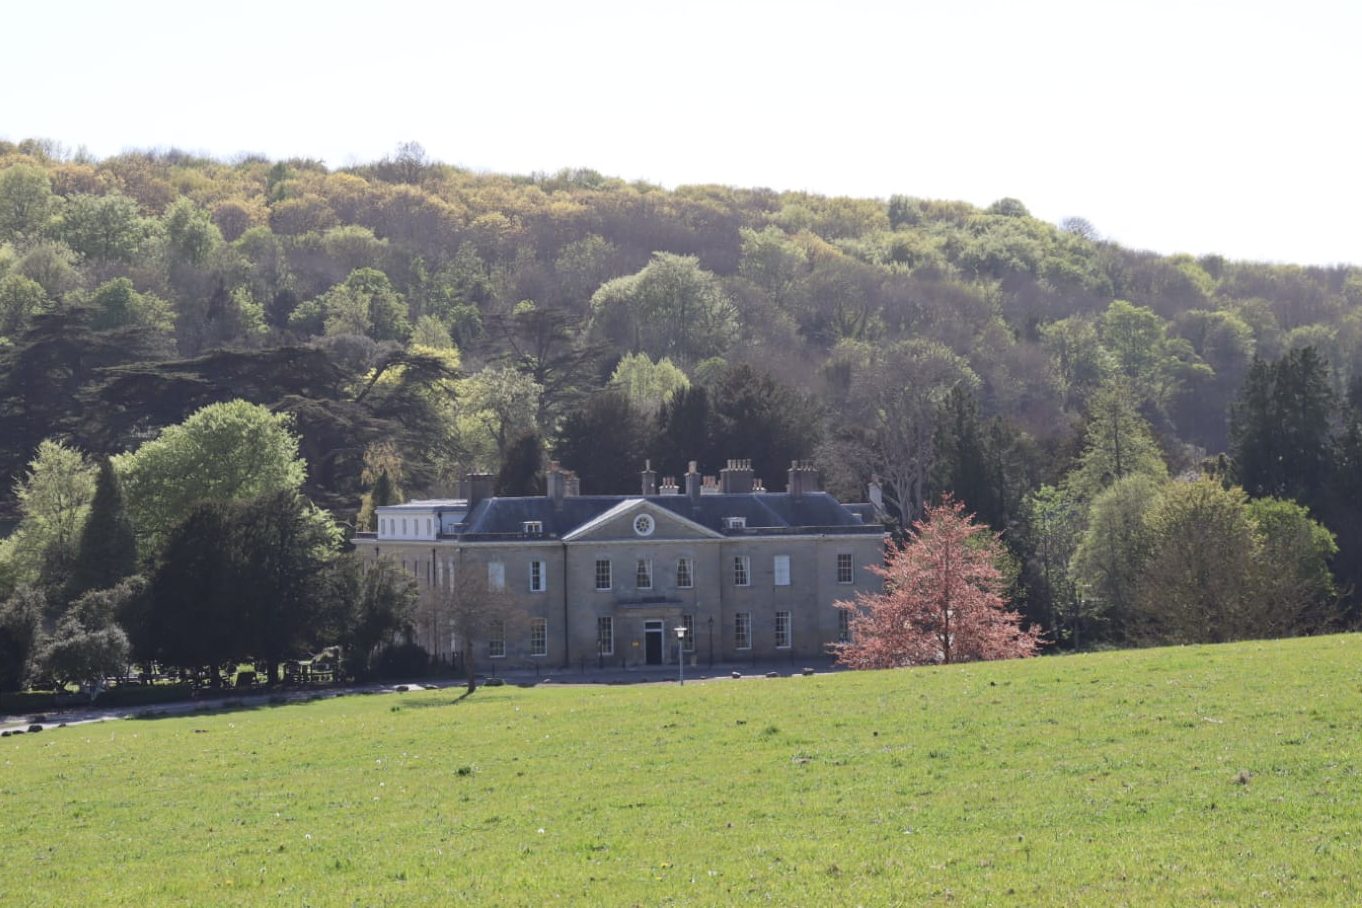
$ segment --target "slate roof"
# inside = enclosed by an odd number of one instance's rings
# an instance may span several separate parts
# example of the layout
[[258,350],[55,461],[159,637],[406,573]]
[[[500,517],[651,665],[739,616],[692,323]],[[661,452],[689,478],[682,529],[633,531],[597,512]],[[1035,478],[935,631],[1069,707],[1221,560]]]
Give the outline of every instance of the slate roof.
[[[824,492],[807,492],[799,496],[770,492],[762,493],[701,495],[697,500],[685,495],[627,496],[567,496],[556,506],[548,496],[485,499],[477,504],[453,535],[467,539],[521,537],[526,521],[541,521],[545,538],[562,537],[624,502],[639,498],[726,536],[817,533],[881,534],[883,527]],[[726,517],[745,517],[746,529],[729,529],[724,526]]]

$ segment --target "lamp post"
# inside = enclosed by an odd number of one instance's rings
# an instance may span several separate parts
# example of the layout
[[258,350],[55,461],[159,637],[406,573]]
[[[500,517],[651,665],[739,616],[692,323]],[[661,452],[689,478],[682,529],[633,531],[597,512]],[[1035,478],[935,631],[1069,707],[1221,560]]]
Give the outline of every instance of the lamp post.
[[684,686],[684,646],[687,629],[684,625],[678,624],[675,628],[675,632],[678,642],[678,657],[679,685]]

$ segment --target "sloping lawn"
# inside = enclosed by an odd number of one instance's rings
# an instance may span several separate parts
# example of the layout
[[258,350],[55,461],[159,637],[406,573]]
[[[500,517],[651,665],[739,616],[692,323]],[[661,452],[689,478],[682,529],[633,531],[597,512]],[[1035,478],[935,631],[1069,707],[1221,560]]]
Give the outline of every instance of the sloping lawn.
[[209,716],[114,722],[0,740],[0,903],[31,905],[728,904],[759,901],[782,905],[869,904],[1356,904],[1362,895],[1362,635],[1279,642],[1141,651],[904,671],[635,687],[486,688],[463,700],[457,690],[349,698]]

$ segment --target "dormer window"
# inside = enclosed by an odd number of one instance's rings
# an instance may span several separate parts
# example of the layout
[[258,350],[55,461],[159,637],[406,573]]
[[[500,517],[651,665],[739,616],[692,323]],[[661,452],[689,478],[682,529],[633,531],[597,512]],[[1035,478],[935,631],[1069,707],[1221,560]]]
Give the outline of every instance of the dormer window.
[[724,527],[727,529],[745,529],[747,525],[745,517],[737,516],[724,517]]
[[539,536],[543,534],[543,525],[542,521],[523,521],[523,534],[531,536]]

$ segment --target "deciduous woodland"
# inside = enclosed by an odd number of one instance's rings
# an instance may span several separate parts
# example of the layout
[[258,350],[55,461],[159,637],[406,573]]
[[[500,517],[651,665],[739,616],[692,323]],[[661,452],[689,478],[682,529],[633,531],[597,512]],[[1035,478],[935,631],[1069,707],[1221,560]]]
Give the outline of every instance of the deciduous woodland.
[[[413,143],[374,163],[335,169],[313,160],[209,159],[177,151],[131,152],[100,160],[42,141],[0,142],[0,492],[12,531],[0,547],[1,642],[10,647],[42,611],[52,634],[113,633],[108,604],[73,615],[67,605],[135,574],[150,584],[204,581],[167,557],[208,557],[212,533],[248,552],[267,508],[299,550],[335,544],[336,527],[365,526],[376,502],[452,493],[456,478],[473,469],[495,472],[500,495],[537,492],[548,456],[579,473],[584,493],[631,493],[645,457],[664,476],[746,457],[768,489],[780,490],[791,459],[816,461],[828,491],[858,501],[876,479],[896,531],[948,492],[1006,543],[998,566],[1013,604],[1058,647],[1222,639],[1313,632],[1356,622],[1362,573],[1362,271],[1161,255],[1120,247],[1079,217],[1049,225],[1012,198],[985,207],[905,196],[863,200],[720,186],[657,187],[582,170],[520,176],[473,172],[431,160]],[[126,509],[98,508],[97,473],[112,458],[101,487],[119,485]],[[283,568],[260,587],[305,600]],[[93,551],[127,531],[122,552]]]

